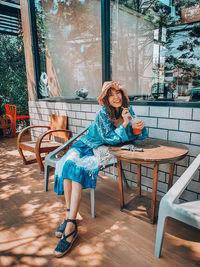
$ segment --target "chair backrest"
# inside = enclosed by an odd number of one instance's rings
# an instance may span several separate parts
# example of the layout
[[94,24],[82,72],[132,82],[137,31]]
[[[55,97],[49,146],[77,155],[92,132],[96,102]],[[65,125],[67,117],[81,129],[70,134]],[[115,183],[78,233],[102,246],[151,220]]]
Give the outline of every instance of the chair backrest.
[[[51,115],[50,124],[50,128],[51,130],[60,129],[67,129],[68,125],[68,117],[63,115],[59,115],[53,114]],[[52,136],[63,139],[68,140],[70,136],[69,137],[69,133],[59,132],[55,132],[51,134],[54,135]]]
[[11,115],[13,118],[15,122],[16,119],[17,107],[15,105],[5,104],[4,103],[6,113],[7,115]]
[[190,165],[176,182],[164,196],[161,201],[166,201],[171,204],[175,204],[178,202],[179,198],[185,189],[191,181],[196,173],[197,175],[197,170],[199,169],[200,165],[200,152],[198,155]]

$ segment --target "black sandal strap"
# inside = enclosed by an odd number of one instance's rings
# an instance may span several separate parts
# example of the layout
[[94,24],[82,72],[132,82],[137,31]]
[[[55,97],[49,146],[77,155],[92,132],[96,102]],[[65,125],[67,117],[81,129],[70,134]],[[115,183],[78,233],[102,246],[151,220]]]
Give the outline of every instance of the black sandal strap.
[[67,222],[70,222],[74,224],[75,226],[75,231],[77,231],[77,223],[75,219],[67,219]]
[[67,235],[64,234],[63,237],[63,239],[67,239],[69,237],[74,234],[75,237],[77,234],[77,224],[76,220],[71,219],[67,219],[66,222],[70,222],[74,224],[75,226],[75,230],[70,233]]
[[72,235],[76,233],[75,229],[74,231],[70,233],[67,235],[66,236],[64,233],[63,238],[66,239]]

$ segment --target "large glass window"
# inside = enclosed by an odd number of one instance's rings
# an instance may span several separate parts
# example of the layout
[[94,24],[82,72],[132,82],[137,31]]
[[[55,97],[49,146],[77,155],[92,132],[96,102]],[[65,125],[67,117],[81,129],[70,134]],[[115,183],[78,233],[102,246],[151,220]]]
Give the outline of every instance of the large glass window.
[[184,1],[178,0],[170,1],[166,0],[154,1],[132,0],[128,1],[124,0],[111,1],[111,36],[112,75],[112,79],[120,82],[123,86],[127,88],[129,95],[136,99],[164,100],[189,101],[200,101],[200,5],[200,1]]
[[[200,101],[200,0],[128,0],[110,0],[111,24],[110,35],[111,59],[110,65],[112,80],[116,80],[126,88],[131,99],[138,100],[150,100],[185,101]],[[46,72],[48,76],[49,97],[60,96],[71,98],[76,98],[76,90],[83,88],[89,90],[88,98],[98,96],[102,83],[102,60],[101,37],[101,5],[104,1],[96,0],[36,0],[38,37],[41,60],[41,72]],[[105,33],[103,37],[105,44],[109,42]],[[106,62],[109,66],[109,54]]]
[[88,89],[88,97],[96,96],[98,94],[102,84],[101,41],[101,12],[100,1],[96,0],[91,1],[87,0],[75,0],[71,1],[53,0],[37,0],[35,3],[37,11],[37,24],[42,20],[44,25],[40,27],[44,34],[42,35],[45,39],[46,65],[46,72],[48,76],[48,85],[50,89],[49,94],[50,97],[59,96],[70,98],[76,98],[76,90],[83,88]]

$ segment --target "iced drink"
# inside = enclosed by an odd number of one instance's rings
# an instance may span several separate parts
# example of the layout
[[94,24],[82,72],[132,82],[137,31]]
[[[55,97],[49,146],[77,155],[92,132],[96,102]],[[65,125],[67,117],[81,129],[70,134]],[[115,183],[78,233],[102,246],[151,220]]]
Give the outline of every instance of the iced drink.
[[[132,130],[133,130],[134,135],[137,135],[141,133],[143,131],[140,129],[133,128]],[[132,126],[132,121],[133,121],[137,122],[141,120],[136,116],[132,116],[134,117],[131,119],[131,124]]]
[[133,131],[134,135],[137,135],[141,133],[143,131],[139,129],[135,129],[134,127]]

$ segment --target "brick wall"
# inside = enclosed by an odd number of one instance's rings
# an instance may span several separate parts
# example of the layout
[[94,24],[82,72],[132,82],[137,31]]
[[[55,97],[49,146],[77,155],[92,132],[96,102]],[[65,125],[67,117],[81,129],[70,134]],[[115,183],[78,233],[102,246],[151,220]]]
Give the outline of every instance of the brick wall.
[[[134,106],[135,113],[143,119],[147,126],[150,137],[179,142],[187,146],[189,150],[189,154],[175,165],[174,177],[174,181],[176,181],[194,159],[195,156],[200,153],[200,109],[192,107],[175,107],[169,106],[165,107],[157,106]],[[38,101],[39,102],[29,101],[29,107],[30,121],[31,125],[49,125],[51,113],[52,114],[68,115],[68,127],[74,134],[80,132],[80,130],[91,124],[95,117],[97,112],[100,108],[98,104],[71,103]],[[192,182],[184,192],[181,197],[184,201],[200,199],[200,171],[197,171]],[[162,195],[166,193],[169,173],[169,164],[161,164],[159,168],[158,194]],[[152,191],[152,186],[153,166],[149,165],[142,165],[142,189],[148,191]],[[125,175],[129,183],[136,186],[136,165],[123,162],[122,164]],[[41,132],[37,127],[32,133],[33,139],[37,138]],[[113,168],[111,166],[105,170],[106,175],[113,176]],[[115,168],[114,172],[116,175],[117,171]]]

